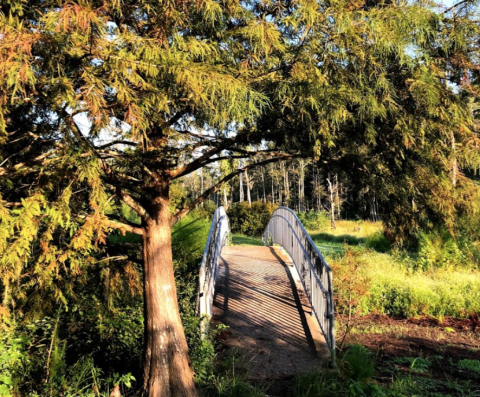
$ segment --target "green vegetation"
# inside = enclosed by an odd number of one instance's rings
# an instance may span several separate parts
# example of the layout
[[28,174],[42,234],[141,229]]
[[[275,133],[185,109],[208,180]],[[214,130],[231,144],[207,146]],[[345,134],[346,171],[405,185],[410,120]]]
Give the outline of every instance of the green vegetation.
[[[465,318],[474,313],[480,312],[480,273],[475,263],[467,262],[463,255],[461,261],[456,259],[460,256],[460,251],[444,249],[434,250],[426,243],[432,241],[422,235],[419,253],[407,254],[403,251],[389,250],[387,241],[381,231],[382,224],[363,221],[339,221],[335,230],[323,230],[311,232],[311,236],[334,270],[337,292],[337,309],[341,314],[349,310],[341,296],[352,294],[350,282],[342,282],[354,270],[356,278],[364,280],[366,287],[355,304],[354,310],[359,313],[381,313],[396,317],[409,318],[415,316],[429,316],[441,319],[446,316]],[[425,265],[425,257],[433,257],[444,258],[440,261],[431,259],[430,266]],[[354,269],[348,263],[352,261],[358,265]],[[454,244],[450,242],[445,246],[450,247]]]
[[[480,390],[473,388],[469,380],[453,379],[449,376],[436,379],[431,373],[431,367],[443,360],[443,357],[392,357],[381,363],[377,362],[378,357],[361,345],[349,345],[338,360],[338,370],[333,370],[326,368],[320,374],[316,373],[298,376],[292,386],[292,396],[297,397],[347,396],[384,397],[399,397],[416,396],[429,397],[452,396],[477,396]],[[443,376],[448,373],[454,376],[454,367],[450,368],[442,368]],[[478,361],[476,360],[461,360],[457,365],[464,361]],[[378,377],[381,373],[384,377]]]
[[480,360],[475,360],[466,359],[458,361],[457,365],[459,369],[471,372],[478,374],[480,374]]
[[262,235],[270,219],[273,212],[277,206],[273,204],[257,201],[250,205],[246,202],[237,203],[228,208],[228,214],[232,233],[237,234],[242,234],[251,237],[258,237]]
[[330,370],[326,369],[320,374],[302,375],[296,378],[293,387],[293,397],[313,397],[342,396],[347,395],[356,396],[379,396],[384,395],[381,389],[372,378],[375,373],[375,358],[369,350],[360,345],[353,345],[348,347],[342,356],[338,358],[338,370]]
[[[142,348],[143,313],[141,291],[138,287],[140,269],[132,267],[127,268],[131,283],[130,287],[122,288],[115,266],[118,261],[100,263],[99,277],[103,277],[104,283],[92,283],[88,292],[84,291],[83,299],[72,304],[69,311],[59,311],[57,318],[45,317],[33,319],[26,316],[6,317],[4,312],[0,312],[3,319],[0,335],[0,396],[26,396],[63,395],[67,397],[80,396],[108,396],[113,388],[118,385],[123,395],[127,395],[140,377],[139,366]],[[211,222],[203,210],[191,214],[175,225],[172,235],[177,287],[179,291],[179,302],[197,383],[216,393],[216,387],[223,388],[231,379],[222,380],[215,369],[215,352],[213,339],[218,331],[213,329],[208,338],[201,338],[199,320],[195,315],[195,308],[198,278],[198,268],[203,252]],[[122,246],[129,245],[134,252],[141,249],[137,238],[131,238],[128,234],[111,236],[113,242]]]
[[233,245],[247,245],[260,246],[264,246],[263,242],[260,238],[242,235],[240,234],[233,234],[232,237],[231,241]]

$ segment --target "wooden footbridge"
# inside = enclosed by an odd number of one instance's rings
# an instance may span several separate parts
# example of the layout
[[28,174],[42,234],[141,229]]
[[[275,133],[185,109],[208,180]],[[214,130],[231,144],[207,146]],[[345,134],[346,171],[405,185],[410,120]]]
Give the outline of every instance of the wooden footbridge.
[[234,348],[246,359],[251,379],[262,381],[288,378],[295,375],[313,371],[328,359],[333,359],[335,349],[332,274],[331,270],[293,211],[285,207],[279,207],[272,216],[263,236],[265,247],[251,246],[228,246],[229,226],[225,210],[221,206],[214,215],[200,271],[200,288],[197,303],[197,313],[204,317],[204,327],[208,327],[209,321],[226,324],[228,328],[223,337],[223,344],[228,348]]

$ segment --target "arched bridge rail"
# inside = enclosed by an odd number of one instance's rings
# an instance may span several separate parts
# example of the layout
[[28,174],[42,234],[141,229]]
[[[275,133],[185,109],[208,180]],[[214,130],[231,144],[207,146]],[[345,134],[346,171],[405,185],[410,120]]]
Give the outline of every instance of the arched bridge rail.
[[[265,245],[277,244],[284,248],[293,261],[299,275],[313,312],[317,319],[331,354],[332,361],[334,360],[335,348],[334,323],[334,309],[332,275],[332,271],[296,215],[291,209],[284,207],[279,207],[273,214],[265,230],[263,238]],[[199,280],[199,292],[197,298],[197,314],[204,319],[203,326],[205,331],[208,321],[212,316],[212,312],[216,283],[219,271],[219,261],[223,248],[226,244],[228,235],[230,231],[228,217],[223,207],[219,207],[214,214],[205,249],[200,269]]]
[[215,287],[218,275],[218,264],[222,249],[226,245],[228,235],[230,231],[228,217],[224,207],[219,207],[214,213],[212,222],[202,260],[199,275],[199,290],[197,298],[197,314],[201,317],[206,317],[207,321],[212,317],[212,308],[215,291]]
[[273,214],[266,228],[263,238],[264,243],[269,245],[277,244],[283,247],[292,258],[314,313],[330,350],[332,359],[334,358],[335,348],[334,319],[334,307],[332,273],[331,269],[296,215],[292,210],[286,207],[279,207]]

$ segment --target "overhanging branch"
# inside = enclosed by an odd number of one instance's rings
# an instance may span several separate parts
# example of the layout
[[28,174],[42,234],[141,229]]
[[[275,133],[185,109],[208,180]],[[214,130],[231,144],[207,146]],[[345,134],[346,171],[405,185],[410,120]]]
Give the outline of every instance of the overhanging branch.
[[186,207],[175,214],[172,218],[174,224],[182,219],[200,203],[204,201],[212,194],[219,190],[222,185],[232,179],[236,176],[242,173],[251,169],[271,163],[294,158],[299,156],[286,154],[279,157],[272,158],[262,161],[256,163],[250,164],[240,169],[235,170],[208,189],[195,200]]

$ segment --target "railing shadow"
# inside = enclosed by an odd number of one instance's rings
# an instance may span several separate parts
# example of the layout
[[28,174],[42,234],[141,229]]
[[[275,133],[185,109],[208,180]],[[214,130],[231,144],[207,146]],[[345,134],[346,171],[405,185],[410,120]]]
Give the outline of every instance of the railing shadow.
[[[292,376],[302,372],[308,372],[320,366],[315,343],[306,316],[305,308],[290,269],[283,259],[272,249],[261,248],[268,253],[269,259],[255,257],[256,251],[252,253],[253,247],[243,247],[248,251],[229,254],[228,263],[222,255],[220,263],[220,271],[214,303],[214,322],[229,326],[224,346],[239,350],[251,367],[251,373],[264,379]],[[233,261],[245,261],[243,265],[230,265],[233,256]]]

